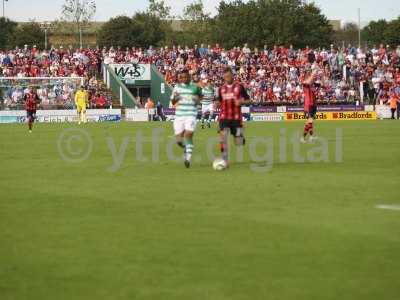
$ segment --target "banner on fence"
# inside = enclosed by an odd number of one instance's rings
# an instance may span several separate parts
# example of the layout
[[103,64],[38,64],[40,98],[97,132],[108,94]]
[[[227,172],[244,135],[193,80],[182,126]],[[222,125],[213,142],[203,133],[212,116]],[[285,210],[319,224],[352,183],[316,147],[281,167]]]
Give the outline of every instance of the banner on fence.
[[[76,122],[78,118],[76,110],[38,110],[36,116],[36,121],[42,123],[53,123],[72,122]],[[87,112],[87,118],[89,122],[116,122],[121,120],[121,109],[88,109]],[[26,111],[0,111],[0,123],[22,123],[26,122]]]
[[[330,121],[339,120],[376,120],[377,116],[375,112],[357,111],[352,111],[354,112],[348,111],[350,112],[318,112],[315,117],[316,120],[326,120]],[[305,113],[300,113],[295,112],[293,113],[286,113],[284,119],[287,121],[291,121],[306,120]]]

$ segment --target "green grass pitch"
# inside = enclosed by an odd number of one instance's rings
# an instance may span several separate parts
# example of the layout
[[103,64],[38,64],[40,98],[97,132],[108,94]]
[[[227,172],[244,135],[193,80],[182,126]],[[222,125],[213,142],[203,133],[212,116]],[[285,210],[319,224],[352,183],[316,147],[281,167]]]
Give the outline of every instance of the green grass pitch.
[[[187,171],[182,164],[168,160],[165,149],[172,136],[172,125],[168,123],[151,123],[89,124],[79,127],[75,124],[37,124],[32,134],[27,133],[26,125],[1,125],[0,131],[0,300],[140,299],[189,300],[309,300],[313,299],[336,300],[400,300],[400,211],[376,209],[377,204],[400,205],[400,121],[344,121],[339,122],[317,122],[316,132],[328,142],[329,162],[295,163],[291,154],[293,146],[287,145],[287,162],[279,162],[279,139],[283,127],[288,137],[302,129],[302,123],[251,123],[246,127],[247,143],[243,161],[232,165],[228,171],[216,172],[204,158],[207,138],[216,137],[216,129],[198,130],[195,140],[196,163]],[[253,138],[272,136],[274,164],[269,172],[256,172],[251,166],[256,162],[248,154]],[[163,129],[158,162],[137,161],[137,133],[148,139],[157,128]],[[75,155],[86,150],[85,140],[78,138],[59,142],[61,134],[72,132],[71,128],[83,128],[92,142],[92,150],[86,161],[74,163],[61,158],[59,149]],[[335,162],[336,131],[342,129],[343,163]],[[112,144],[123,159],[119,168],[113,168]],[[153,148],[149,141],[143,145],[143,152],[151,161]],[[317,145],[300,145],[301,154],[310,151]],[[261,156],[266,145],[259,144],[255,151]]]

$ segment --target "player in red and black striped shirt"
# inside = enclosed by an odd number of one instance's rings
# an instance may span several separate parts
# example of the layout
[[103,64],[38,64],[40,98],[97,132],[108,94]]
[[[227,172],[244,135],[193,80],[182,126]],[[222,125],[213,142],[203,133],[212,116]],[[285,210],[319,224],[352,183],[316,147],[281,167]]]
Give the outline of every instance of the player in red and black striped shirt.
[[27,120],[30,134],[32,132],[33,124],[36,117],[37,103],[38,105],[39,99],[39,98],[36,92],[36,91],[31,88],[30,88],[27,94],[25,94],[24,99],[25,103],[25,107],[27,114]]
[[220,109],[219,121],[220,145],[220,149],[222,154],[222,158],[228,163],[228,138],[229,134],[233,135],[236,146],[241,146],[245,144],[245,139],[243,133],[243,122],[241,109],[242,105],[246,105],[251,103],[249,96],[241,83],[235,82],[232,70],[228,67],[224,72],[224,79],[225,83],[218,89],[218,95],[216,101]]
[[315,139],[313,135],[314,133],[314,120],[317,112],[316,95],[315,86],[316,72],[311,72],[311,70],[307,72],[306,77],[303,83],[304,101],[304,110],[305,116],[307,120],[304,126],[304,131],[303,136],[301,139],[301,143],[306,143],[306,139],[307,135],[310,135],[310,140],[311,142]]

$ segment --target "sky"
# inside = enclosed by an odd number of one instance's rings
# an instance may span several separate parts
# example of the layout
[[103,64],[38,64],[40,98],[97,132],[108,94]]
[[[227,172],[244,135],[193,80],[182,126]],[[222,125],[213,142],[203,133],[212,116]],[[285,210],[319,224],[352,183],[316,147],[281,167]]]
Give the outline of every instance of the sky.
[[[344,21],[358,21],[357,9],[361,7],[361,20],[364,24],[370,21],[384,18],[390,20],[400,16],[400,0],[313,0],[321,8],[323,13],[330,19],[338,19]],[[34,19],[37,21],[50,21],[60,18],[61,7],[65,0],[8,0],[6,3],[5,13],[7,17],[17,21],[27,21]],[[105,21],[114,16],[121,15],[132,15],[137,11],[145,10],[148,4],[147,0],[96,0],[97,6],[97,10],[95,18],[96,21]],[[167,4],[171,6],[174,15],[180,15],[184,7],[194,1],[190,0],[165,0]],[[212,14],[216,13],[217,0],[203,0],[206,11]]]

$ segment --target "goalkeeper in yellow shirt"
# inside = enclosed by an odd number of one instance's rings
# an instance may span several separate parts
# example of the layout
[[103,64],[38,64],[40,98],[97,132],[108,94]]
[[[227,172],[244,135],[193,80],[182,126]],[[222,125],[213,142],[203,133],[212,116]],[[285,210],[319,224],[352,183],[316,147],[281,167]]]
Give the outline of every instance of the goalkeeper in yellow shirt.
[[81,85],[80,90],[77,91],[75,95],[75,103],[77,108],[78,116],[79,119],[78,124],[81,124],[81,122],[86,123],[87,123],[86,110],[86,109],[88,105],[88,92],[86,91],[84,86],[82,86]]

